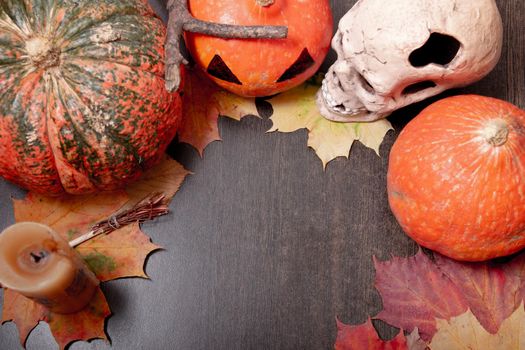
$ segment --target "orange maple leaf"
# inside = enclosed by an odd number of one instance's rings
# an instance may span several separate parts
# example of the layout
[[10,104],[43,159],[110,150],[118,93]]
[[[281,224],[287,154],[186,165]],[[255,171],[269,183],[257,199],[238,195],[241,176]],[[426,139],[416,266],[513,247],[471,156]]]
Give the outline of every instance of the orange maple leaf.
[[244,117],[248,115],[259,116],[257,110],[254,98],[243,98],[230,93],[216,85],[201,72],[198,69],[187,68],[184,79],[183,112],[182,123],[178,131],[179,141],[189,144],[196,148],[201,156],[207,145],[214,141],[221,140],[218,129],[218,116],[224,116],[239,121]]
[[[152,192],[163,192],[169,201],[176,194],[184,179],[189,173],[179,163],[166,157],[161,163],[145,174],[141,180],[131,185],[127,189],[109,193],[101,193],[85,196],[64,196],[56,198],[48,198],[30,192],[24,200],[14,200],[15,221],[19,222],[26,221],[40,222],[51,227],[69,241],[89,231],[92,225],[113,215],[116,211],[136,203]],[[91,303],[80,312],[68,316],[49,312],[46,308],[10,290],[5,290],[2,317],[2,322],[14,321],[19,331],[20,341],[24,345],[30,332],[41,321],[47,322],[59,346],[63,349],[70,343],[77,340],[88,340],[98,338],[107,339],[104,329],[105,320],[111,313],[100,287]],[[151,242],[149,237],[144,234],[137,223],[117,230],[108,235],[99,236],[75,248],[102,282],[125,277],[147,277],[144,271],[144,261],[150,253],[160,248]]]
[[147,278],[143,268],[146,257],[155,250],[161,249],[161,247],[151,243],[150,238],[141,231],[138,223],[125,227],[111,234],[102,236],[99,238],[91,240],[79,246],[77,250],[100,281],[108,281],[120,278],[129,277],[140,277]]
[[38,322],[43,321],[48,323],[54,337],[61,349],[63,349],[70,343],[77,340],[102,339],[108,340],[104,330],[105,319],[112,315],[104,295],[99,286],[91,302],[84,309],[77,313],[65,315],[53,313],[49,312],[46,308],[19,294],[7,289],[4,292],[4,304],[2,316],[2,323],[12,321],[16,324],[19,331],[20,342],[24,346],[30,332],[37,326]]
[[36,303],[20,294],[7,289],[4,289],[4,299],[2,317],[2,324],[6,322],[13,321],[17,326],[19,332],[20,344],[25,345],[26,340],[30,332],[37,326],[38,322],[43,321],[47,312],[45,307]]

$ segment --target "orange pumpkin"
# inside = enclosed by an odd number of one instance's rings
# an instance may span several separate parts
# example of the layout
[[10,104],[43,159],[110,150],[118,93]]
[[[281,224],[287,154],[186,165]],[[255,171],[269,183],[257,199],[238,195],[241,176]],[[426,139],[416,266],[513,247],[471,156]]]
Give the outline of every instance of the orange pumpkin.
[[189,0],[189,11],[197,19],[219,23],[237,25],[280,25],[288,27],[288,37],[284,39],[222,39],[201,34],[185,33],[186,46],[198,65],[219,85],[232,92],[244,96],[267,96],[290,89],[302,83],[316,72],[327,54],[332,36],[333,20],[328,0],[276,0],[268,6],[263,5],[264,0]]
[[421,245],[458,260],[479,261],[511,254],[525,247],[525,111],[503,101],[486,97],[468,95],[448,98],[431,105],[407,125],[392,148],[388,173],[388,195],[391,208],[404,231]]

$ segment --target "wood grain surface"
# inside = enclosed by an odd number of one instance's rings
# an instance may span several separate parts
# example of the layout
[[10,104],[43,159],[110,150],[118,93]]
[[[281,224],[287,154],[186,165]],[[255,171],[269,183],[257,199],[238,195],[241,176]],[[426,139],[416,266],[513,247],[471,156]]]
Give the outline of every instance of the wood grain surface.
[[[146,225],[145,230],[156,243],[167,249],[150,257],[146,269],[152,281],[132,279],[106,283],[103,288],[114,314],[107,323],[113,349],[203,349],[332,349],[336,334],[336,317],[347,323],[361,323],[381,310],[381,301],[373,286],[374,276],[372,256],[388,260],[392,255],[407,256],[416,252],[417,246],[402,233],[388,207],[385,184],[389,150],[403,126],[434,99],[399,111],[390,117],[397,131],[388,134],[381,150],[381,158],[358,143],[354,145],[350,160],[337,159],[323,171],[321,163],[312,150],[306,148],[306,131],[289,134],[266,134],[272,123],[265,118],[248,117],[241,122],[221,118],[220,129],[224,141],[214,143],[206,149],[203,160],[190,146],[173,144],[169,152],[195,174],[188,178],[171,206],[171,215]],[[469,88],[448,92],[447,95],[469,92],[502,98],[525,109],[525,6],[522,0],[498,0],[505,26],[505,45],[502,60],[490,76]],[[0,229],[13,223],[11,196],[22,197],[22,191],[0,179]],[[55,349],[47,324],[40,324],[29,338],[27,349]],[[18,336],[13,323],[0,327],[0,350],[19,349]],[[336,21],[354,4],[353,0],[331,1]],[[75,343],[70,349],[110,349],[102,340],[89,343]],[[382,336],[391,338],[397,331],[377,322]],[[324,64],[325,69],[335,59],[333,52]],[[162,11],[162,2],[154,2],[156,9]]]

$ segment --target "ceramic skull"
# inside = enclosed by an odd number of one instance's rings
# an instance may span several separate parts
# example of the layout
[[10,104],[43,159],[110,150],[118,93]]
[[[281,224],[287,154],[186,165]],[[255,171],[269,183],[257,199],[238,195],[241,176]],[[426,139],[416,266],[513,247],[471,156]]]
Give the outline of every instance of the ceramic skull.
[[494,0],[360,0],[340,21],[338,30],[332,41],[332,46],[338,56],[337,60],[328,71],[318,95],[318,105],[323,116],[330,120],[347,122],[362,121],[373,121],[387,116],[395,110],[430,97],[450,88],[464,86],[479,80],[492,70],[500,58],[503,38],[502,20]]

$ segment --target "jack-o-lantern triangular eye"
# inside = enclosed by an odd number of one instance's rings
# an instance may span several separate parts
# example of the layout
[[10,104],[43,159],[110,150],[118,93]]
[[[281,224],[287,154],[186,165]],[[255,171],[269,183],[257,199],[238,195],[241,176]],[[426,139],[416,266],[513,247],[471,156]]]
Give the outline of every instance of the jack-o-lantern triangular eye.
[[282,82],[291,79],[304,72],[313,65],[316,64],[314,60],[306,48],[304,48],[297,60],[287,69],[277,81],[278,82]]
[[230,69],[222,59],[219,55],[215,55],[209,64],[207,69],[207,73],[216,78],[239,85],[243,85],[240,81]]

